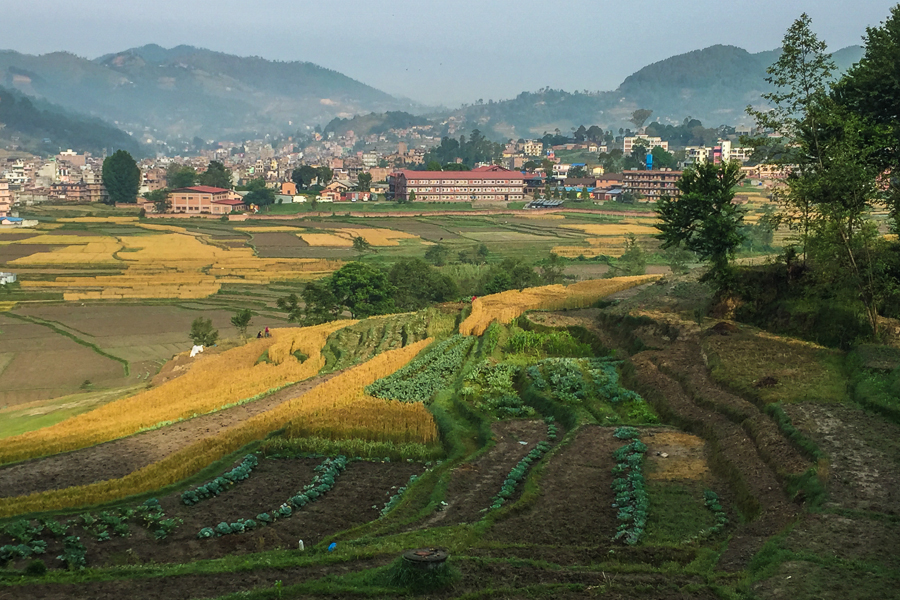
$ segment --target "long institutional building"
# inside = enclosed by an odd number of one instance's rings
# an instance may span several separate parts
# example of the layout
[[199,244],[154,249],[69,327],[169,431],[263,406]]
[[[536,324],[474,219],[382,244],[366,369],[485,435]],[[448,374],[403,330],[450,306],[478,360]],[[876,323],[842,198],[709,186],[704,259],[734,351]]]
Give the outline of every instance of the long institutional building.
[[525,173],[496,166],[483,166],[470,171],[417,171],[403,170],[393,173],[390,179],[391,191],[394,199],[407,198],[414,192],[416,201],[444,202],[491,201],[519,201],[524,199]]
[[623,180],[622,187],[624,191],[648,200],[657,200],[664,195],[672,197],[677,197],[681,195],[681,191],[675,185],[684,172],[667,169],[662,170],[627,170],[623,172]]

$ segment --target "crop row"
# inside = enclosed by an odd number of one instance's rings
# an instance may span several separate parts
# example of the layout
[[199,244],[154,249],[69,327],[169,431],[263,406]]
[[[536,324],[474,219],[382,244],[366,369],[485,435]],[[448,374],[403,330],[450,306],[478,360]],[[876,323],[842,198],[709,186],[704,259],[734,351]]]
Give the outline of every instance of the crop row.
[[440,389],[449,385],[458,373],[475,342],[474,338],[468,338],[456,335],[432,346],[425,355],[418,358],[393,374],[374,383],[366,388],[366,393],[379,398],[399,400],[407,402],[426,402]]
[[612,453],[616,463],[612,473],[616,476],[611,486],[615,494],[615,502],[612,506],[618,509],[617,517],[619,524],[614,541],[622,539],[629,545],[634,545],[640,540],[646,526],[649,508],[649,497],[646,491],[645,480],[642,471],[642,465],[647,446],[638,439],[638,431],[630,427],[621,427],[614,432],[615,438],[632,440]]
[[522,418],[533,417],[536,413],[534,409],[523,402],[516,389],[514,383],[521,370],[521,366],[510,362],[497,363],[489,359],[481,362],[466,375],[460,393],[463,399],[474,404],[479,410],[495,415],[499,418]]
[[188,490],[181,495],[181,499],[183,503],[190,506],[198,503],[203,500],[214,497],[229,489],[237,483],[249,478],[253,468],[257,466],[258,460],[254,454],[248,454],[244,458],[240,465],[225,473],[221,476],[198,487],[193,490]]
[[[418,479],[418,475],[411,475],[406,485],[399,488],[388,500],[380,510],[380,515],[384,516],[399,504],[403,496],[410,486]],[[377,505],[371,507],[377,509]]]
[[[190,477],[209,465],[253,442],[261,440],[272,432],[285,427],[293,420],[328,409],[334,409],[355,404],[362,396],[364,387],[393,372],[406,364],[431,342],[430,338],[405,347],[383,353],[318,385],[309,391],[266,412],[259,414],[209,437],[201,439],[159,461],[121,478],[75,487],[38,493],[23,497],[0,498],[0,518],[30,512],[57,510],[112,501],[131,495],[152,491]],[[184,379],[185,375],[173,381]]]
[[[498,510],[506,501],[512,497],[518,484],[524,479],[531,465],[539,460],[551,447],[548,441],[542,441],[537,443],[535,447],[513,467],[504,481],[500,491],[492,500],[489,510]],[[547,417],[545,420],[548,426],[548,440],[555,440],[558,432],[553,417]]]
[[315,468],[316,474],[311,482],[299,492],[270,513],[260,513],[256,518],[240,519],[233,523],[222,522],[214,527],[205,527],[199,531],[197,537],[201,539],[219,537],[223,535],[243,533],[274,522],[280,518],[288,518],[296,511],[316,501],[333,488],[337,477],[341,474],[346,467],[348,461],[345,456],[339,456],[335,458],[328,458]]

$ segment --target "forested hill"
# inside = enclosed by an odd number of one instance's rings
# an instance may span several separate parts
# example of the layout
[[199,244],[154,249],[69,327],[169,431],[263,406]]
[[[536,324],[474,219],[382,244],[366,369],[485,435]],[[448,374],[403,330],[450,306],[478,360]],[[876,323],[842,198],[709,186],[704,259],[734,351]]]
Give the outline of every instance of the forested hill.
[[[750,121],[743,111],[748,104],[758,105],[762,103],[761,94],[772,89],[765,81],[766,70],[778,57],[780,49],[752,54],[738,47],[718,45],[671,57],[645,67],[628,77],[615,91],[590,93],[544,89],[536,92],[526,92],[511,100],[465,107],[454,114],[466,118],[471,125],[504,137],[529,137],[557,129],[565,133],[582,124],[597,124],[607,128],[629,127],[628,119],[635,108],[653,109],[651,120],[680,122],[689,115],[711,125],[727,124],[734,125]],[[841,73],[862,57],[862,47],[852,45],[832,55]]]
[[415,110],[416,106],[334,71],[306,62],[278,62],[255,57],[242,57],[186,46],[165,49],[153,44],[90,60],[67,53],[54,53],[36,56],[9,51],[0,51],[0,83],[34,97],[46,99],[70,109],[100,117],[118,124],[129,131],[146,132],[151,137],[167,138],[200,136],[221,139],[230,135],[293,131],[304,126],[325,123],[338,116],[345,117],[374,111]]
[[46,102],[34,101],[14,91],[0,87],[0,147],[13,144],[26,151],[36,154],[55,154],[61,149],[71,148],[99,154],[105,149],[111,152],[121,148],[137,156],[141,156],[143,152],[138,142],[128,134],[98,119],[71,113]]

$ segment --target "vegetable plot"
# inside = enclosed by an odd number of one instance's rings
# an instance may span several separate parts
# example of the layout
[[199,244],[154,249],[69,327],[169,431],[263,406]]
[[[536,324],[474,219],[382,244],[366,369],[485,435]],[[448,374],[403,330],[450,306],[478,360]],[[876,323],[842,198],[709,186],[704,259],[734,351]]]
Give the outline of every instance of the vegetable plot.
[[243,533],[271,523],[281,518],[288,518],[296,511],[311,503],[315,502],[334,487],[335,480],[347,466],[348,460],[345,456],[339,456],[335,458],[327,458],[315,468],[316,474],[311,482],[299,492],[270,513],[260,513],[256,518],[240,519],[232,523],[222,522],[215,526],[202,528],[198,533],[197,538],[204,539],[226,535]]
[[[540,460],[543,456],[551,447],[547,441],[541,441],[523,458],[519,462],[509,473],[500,491],[492,500],[491,505],[488,510],[492,511],[501,508],[503,504],[513,496],[518,485],[525,477],[532,464]],[[548,417],[545,420],[548,426],[548,440],[555,440],[557,435],[557,430],[553,417]]]
[[375,382],[365,388],[366,393],[378,398],[398,400],[408,402],[426,402],[440,389],[451,384],[459,371],[475,342],[475,338],[456,335],[434,345],[422,356],[418,357],[407,365],[389,376]]
[[642,464],[647,447],[638,438],[638,431],[630,427],[620,427],[615,430],[614,435],[620,439],[631,439],[629,443],[621,447],[613,453],[616,463],[612,473],[617,476],[612,483],[612,488],[616,495],[615,502],[612,506],[618,509],[619,526],[613,541],[624,539],[625,543],[633,545],[639,541],[645,530],[649,508],[649,497],[645,488],[645,481],[642,471]]
[[229,489],[237,483],[248,478],[253,469],[258,463],[258,459],[253,454],[247,454],[241,464],[217,478],[192,490],[184,492],[181,497],[183,503],[189,506],[196,504],[203,500],[214,497]]

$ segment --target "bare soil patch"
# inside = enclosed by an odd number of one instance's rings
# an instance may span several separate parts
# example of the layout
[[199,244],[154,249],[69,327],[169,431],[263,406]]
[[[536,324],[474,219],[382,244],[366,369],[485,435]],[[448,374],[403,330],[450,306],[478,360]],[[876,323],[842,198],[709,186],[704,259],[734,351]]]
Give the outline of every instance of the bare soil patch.
[[830,505],[851,509],[875,511],[900,516],[900,449],[897,444],[900,439],[900,427],[867,414],[860,408],[849,405],[798,403],[784,406],[796,427],[812,438],[829,457],[828,488]]
[[706,450],[704,441],[700,437],[676,431],[654,431],[641,436],[641,440],[647,447],[645,473],[648,480],[667,480],[686,479],[697,480],[702,479],[709,473],[709,469],[706,458]]
[[575,439],[551,457],[540,480],[540,494],[533,504],[496,523],[489,534],[489,538],[511,543],[525,543],[560,546],[579,546],[606,545],[615,533],[617,525],[616,510],[611,506],[615,497],[611,488],[614,460],[611,453],[625,443],[613,436],[614,429],[596,426],[585,426],[577,432]]
[[228,428],[302,394],[338,374],[334,373],[290,386],[262,399],[103,444],[66,453],[27,461],[0,468],[0,497],[10,497],[116,479],[155,462],[199,440],[216,435]]

